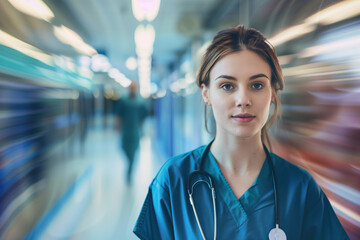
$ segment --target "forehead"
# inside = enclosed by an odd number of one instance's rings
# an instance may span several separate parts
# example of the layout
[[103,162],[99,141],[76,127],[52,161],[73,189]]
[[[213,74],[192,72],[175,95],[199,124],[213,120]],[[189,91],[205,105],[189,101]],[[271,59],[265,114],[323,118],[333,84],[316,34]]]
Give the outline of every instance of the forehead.
[[249,50],[243,50],[243,51],[232,53],[225,56],[218,61],[214,66],[210,72],[210,77],[211,79],[215,78],[220,75],[224,75],[224,74],[232,76],[241,78],[242,77],[248,77],[252,76],[256,74],[262,73],[266,75],[270,78],[271,76],[271,69],[268,63],[264,59],[254,52]]

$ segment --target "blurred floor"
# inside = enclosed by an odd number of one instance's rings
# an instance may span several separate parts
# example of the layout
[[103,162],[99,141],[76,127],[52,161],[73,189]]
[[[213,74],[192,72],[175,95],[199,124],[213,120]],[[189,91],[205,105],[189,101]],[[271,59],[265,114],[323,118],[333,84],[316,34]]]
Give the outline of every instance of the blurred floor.
[[[85,143],[84,154],[75,153],[72,160],[54,166],[46,181],[41,183],[42,187],[37,196],[18,217],[5,235],[5,239],[11,239],[26,235],[25,239],[44,239],[48,240],[59,239],[137,239],[132,232],[135,223],[146,195],[148,186],[165,159],[160,153],[154,141],[152,122],[150,118],[145,124],[143,135],[134,165],[133,180],[129,186],[125,181],[127,162],[125,155],[119,147],[119,133],[113,130],[111,122],[105,130],[100,123],[90,133]],[[42,208],[41,204],[49,202],[50,196],[60,196],[54,200],[52,204],[35,225],[30,232],[19,232],[28,231],[24,225],[31,214],[25,213],[35,206]],[[76,179],[64,188],[62,183],[68,179]]]

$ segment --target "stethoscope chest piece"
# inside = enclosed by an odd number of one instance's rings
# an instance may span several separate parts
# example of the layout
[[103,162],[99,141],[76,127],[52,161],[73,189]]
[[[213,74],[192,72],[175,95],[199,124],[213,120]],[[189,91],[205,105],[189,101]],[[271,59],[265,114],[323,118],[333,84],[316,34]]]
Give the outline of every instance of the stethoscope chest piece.
[[277,227],[272,229],[269,233],[269,240],[286,240],[287,238],[285,232],[277,226]]

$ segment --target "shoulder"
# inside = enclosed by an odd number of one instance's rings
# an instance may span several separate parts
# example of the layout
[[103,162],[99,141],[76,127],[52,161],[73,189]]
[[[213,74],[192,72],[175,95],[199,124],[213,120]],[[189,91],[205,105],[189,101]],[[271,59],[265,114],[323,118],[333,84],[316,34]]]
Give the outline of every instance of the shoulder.
[[201,156],[206,146],[201,146],[193,150],[173,157],[167,160],[162,167],[161,167],[154,180],[156,183],[163,187],[168,186],[175,185],[181,182],[186,182],[188,177],[191,172],[198,168]]
[[274,163],[274,167],[279,186],[287,189],[291,189],[291,191],[296,191],[301,195],[309,197],[314,200],[318,200],[322,195],[322,191],[321,189],[312,176],[308,171],[288,161],[273,153],[270,153],[272,157]]
[[277,173],[277,175],[281,175],[282,176],[291,178],[295,178],[301,181],[309,181],[312,177],[308,171],[294,164],[273,153],[270,153],[273,161],[275,170]]

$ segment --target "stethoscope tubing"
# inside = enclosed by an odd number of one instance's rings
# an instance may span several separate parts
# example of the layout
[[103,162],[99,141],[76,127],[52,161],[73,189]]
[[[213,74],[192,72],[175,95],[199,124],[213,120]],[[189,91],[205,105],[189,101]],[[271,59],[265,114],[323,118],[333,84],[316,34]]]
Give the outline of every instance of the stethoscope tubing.
[[[192,196],[194,191],[194,187],[199,183],[204,182],[208,185],[212,193],[213,206],[214,216],[214,240],[216,239],[217,229],[217,222],[216,205],[215,198],[216,196],[211,175],[206,172],[201,170],[203,162],[209,151],[214,139],[206,146],[206,147],[200,159],[199,168],[190,173],[188,177],[187,188],[191,205],[197,222],[199,228],[202,236],[204,240],[206,239],[198,217],[195,205]],[[269,164],[271,169],[272,175],[274,193],[275,211],[275,216],[276,228],[279,229],[279,217],[278,200],[278,196],[276,176],[273,163],[272,158],[268,150],[264,144],[264,149],[268,159],[269,159]],[[209,182],[203,180],[199,180],[194,183],[190,188],[191,180],[194,175],[205,175],[209,180]]]

